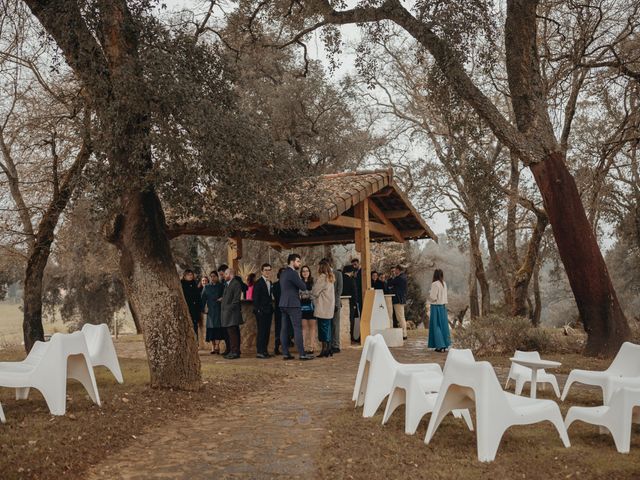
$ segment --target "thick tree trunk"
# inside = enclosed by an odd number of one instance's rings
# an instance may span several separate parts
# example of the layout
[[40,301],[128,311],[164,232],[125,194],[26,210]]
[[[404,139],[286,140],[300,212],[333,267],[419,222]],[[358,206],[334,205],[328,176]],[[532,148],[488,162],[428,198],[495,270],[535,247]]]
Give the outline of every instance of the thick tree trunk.
[[200,388],[200,363],[196,341],[187,307],[173,262],[168,238],[166,234],[163,211],[155,191],[150,188],[144,192],[134,191],[124,195],[124,212],[117,216],[110,237],[121,252],[120,268],[130,308],[141,321],[149,364],[152,387],[173,388],[192,390]]
[[594,233],[585,213],[577,187],[560,153],[552,153],[543,161],[531,166],[531,170],[542,195],[546,211],[553,229],[553,234],[573,292],[584,328],[588,335],[586,354],[615,354],[621,345],[630,335],[629,327],[619,303]]
[[537,221],[530,239],[528,245],[527,251],[520,267],[514,277],[514,284],[513,288],[514,294],[512,312],[513,316],[527,316],[530,311],[527,304],[529,286],[537,261],[540,245],[546,228],[548,224],[548,217],[541,212],[537,216]]
[[490,297],[490,289],[485,270],[480,247],[480,240],[475,219],[471,218],[467,218],[470,237],[470,247],[475,269],[474,273],[480,286],[482,310],[481,313],[483,316],[490,313],[491,304]]

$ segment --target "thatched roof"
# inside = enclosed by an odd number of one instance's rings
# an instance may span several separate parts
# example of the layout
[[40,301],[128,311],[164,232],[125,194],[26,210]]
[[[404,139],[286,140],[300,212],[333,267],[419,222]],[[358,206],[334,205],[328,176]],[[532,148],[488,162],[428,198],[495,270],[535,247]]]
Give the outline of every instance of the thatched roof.
[[372,242],[411,240],[430,238],[437,241],[437,237],[406,196],[394,181],[392,169],[384,170],[360,171],[319,176],[316,190],[318,203],[313,210],[317,212],[308,224],[308,228],[302,230],[298,227],[274,229],[267,226],[254,225],[231,232],[221,232],[213,228],[205,228],[200,224],[191,226],[188,222],[178,225],[169,226],[170,235],[193,234],[250,238],[267,241],[284,247],[307,246],[327,244],[345,244],[354,242],[354,227],[358,229],[355,209],[356,205],[367,200],[370,212],[369,216],[371,228],[370,238]]

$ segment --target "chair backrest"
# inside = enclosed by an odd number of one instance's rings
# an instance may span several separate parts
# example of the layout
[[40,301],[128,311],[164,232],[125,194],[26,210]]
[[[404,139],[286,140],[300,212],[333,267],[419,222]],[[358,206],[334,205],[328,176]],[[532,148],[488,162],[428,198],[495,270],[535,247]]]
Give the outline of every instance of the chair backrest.
[[99,353],[107,337],[110,342],[110,332],[107,325],[103,323],[98,325],[88,324],[89,323],[83,325],[82,329],[90,356],[93,357]]
[[371,351],[371,362],[370,371],[375,371],[376,379],[377,380],[381,378],[387,378],[392,380],[399,363],[394,358],[385,342],[383,337],[379,334],[377,334],[378,338]]
[[508,411],[510,408],[492,365],[485,361],[469,361],[473,357],[470,351],[457,351],[452,357],[450,352],[445,367],[441,392],[445,391],[454,386],[463,388],[457,390],[465,391],[467,395],[474,400],[479,414],[486,415],[492,415],[501,410]]
[[616,356],[606,372],[612,374],[624,376],[640,376],[640,345],[634,344],[630,342],[624,342]]
[[352,400],[357,402],[362,389],[362,383],[367,381],[369,363],[371,362],[374,348],[374,345],[384,338],[379,334],[375,335],[370,335],[366,337],[364,346],[362,351],[352,397]]
[[470,363],[474,363],[475,359],[471,350],[469,349],[457,349],[452,348],[448,352],[444,368],[444,372],[446,372],[448,363],[453,363],[454,360],[459,361]]
[[[516,350],[513,357],[524,360],[541,360],[539,352],[535,351],[524,351]],[[510,371],[510,374],[520,372],[527,373],[532,372],[530,368],[520,365],[516,363],[512,363]],[[544,372],[544,370],[541,371]]]
[[37,342],[25,361],[34,366],[32,374],[41,376],[45,378],[54,378],[60,375],[66,377],[67,371],[67,357],[80,354],[84,355],[87,361],[91,361],[88,351],[84,335],[79,330],[70,334],[55,333],[48,342]]

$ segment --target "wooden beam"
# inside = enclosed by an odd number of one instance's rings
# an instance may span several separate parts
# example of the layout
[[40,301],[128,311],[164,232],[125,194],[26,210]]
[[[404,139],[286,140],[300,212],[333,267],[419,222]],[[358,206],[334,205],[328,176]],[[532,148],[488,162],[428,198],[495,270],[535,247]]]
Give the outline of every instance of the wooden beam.
[[386,216],[384,212],[370,199],[367,198],[368,206],[371,211],[390,231],[392,236],[396,241],[400,243],[404,243],[404,238],[400,232]]
[[413,230],[402,230],[401,233],[404,238],[420,237],[421,236],[426,232],[425,229],[417,229]]
[[242,238],[238,237],[229,238],[227,243],[228,265],[234,269],[237,272],[239,265],[239,261],[242,257]]
[[354,242],[354,237],[352,233],[347,234],[333,235],[314,237],[310,236],[308,237],[286,238],[286,244],[290,246],[308,246],[330,244],[346,244]]
[[399,210],[394,210],[386,211],[385,214],[386,218],[391,219],[398,219],[407,217],[412,212],[408,209],[403,209]]

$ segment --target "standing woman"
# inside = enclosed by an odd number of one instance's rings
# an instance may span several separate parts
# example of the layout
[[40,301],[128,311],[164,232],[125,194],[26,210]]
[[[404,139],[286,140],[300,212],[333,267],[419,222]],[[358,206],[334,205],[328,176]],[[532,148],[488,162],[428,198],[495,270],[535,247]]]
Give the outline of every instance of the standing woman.
[[435,269],[429,297],[430,307],[430,316],[428,340],[428,348],[434,348],[436,352],[443,352],[447,350],[451,344],[450,339],[450,335],[446,305],[447,303],[447,287],[444,281],[444,275],[442,269]]
[[314,313],[314,307],[311,292],[313,287],[314,281],[309,267],[305,265],[301,269],[301,277],[306,286],[306,291],[301,293],[302,327],[305,354],[313,354],[314,350],[316,334],[316,323]]
[[335,294],[334,287],[335,277],[329,263],[321,261],[319,265],[318,278],[312,288],[312,294],[315,304],[314,314],[317,320],[318,340],[322,342],[322,350],[319,357],[328,357],[333,355],[332,351],[331,342],[332,338],[331,325],[333,319],[335,304]]
[[220,280],[217,272],[214,271],[210,273],[211,283],[204,286],[202,293],[202,303],[206,308],[206,341],[211,343],[211,354],[220,354],[220,347],[219,349],[220,340],[225,340],[225,335],[221,323],[221,301],[223,294],[224,287]]
[[[207,310],[207,306],[202,302],[201,308],[201,312],[198,324],[198,337],[199,349],[204,349],[205,347],[206,326]],[[198,287],[199,294],[202,299],[202,294],[205,288],[210,282],[209,277],[203,275],[200,280]]]
[[245,300],[253,301],[253,293],[256,280],[256,273],[250,273],[247,277],[247,289],[245,293]]

